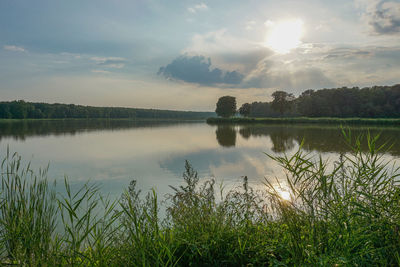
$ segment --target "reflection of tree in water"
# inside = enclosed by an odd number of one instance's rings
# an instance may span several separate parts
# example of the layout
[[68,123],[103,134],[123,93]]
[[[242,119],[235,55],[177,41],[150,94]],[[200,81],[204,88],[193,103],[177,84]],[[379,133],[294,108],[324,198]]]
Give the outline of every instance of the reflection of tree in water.
[[[344,139],[343,135],[339,126],[309,125],[299,126],[293,125],[289,126],[285,125],[262,125],[244,125],[240,126],[239,133],[243,138],[248,139],[252,136],[257,137],[270,137],[273,144],[272,150],[275,152],[284,152],[294,148],[296,142],[300,144],[304,140],[303,149],[310,151],[344,153],[349,152],[349,148]],[[400,133],[400,129],[395,127],[351,127],[351,133],[354,142],[357,136],[363,135],[365,136],[369,130],[372,136],[379,134],[381,134],[378,142],[378,146],[384,143],[393,144],[388,151],[393,155],[400,155],[400,146],[398,141],[398,136]],[[365,142],[363,142],[362,151],[368,151],[368,147]]]
[[247,127],[243,127],[239,129],[239,132],[242,137],[247,140],[248,139],[249,139],[252,134],[251,129],[252,128]]
[[270,127],[242,126],[239,130],[240,135],[245,139],[249,139],[252,136],[269,136],[273,144],[272,150],[275,152],[284,152],[291,149],[295,146],[293,134],[284,127],[272,128]]
[[273,144],[272,151],[273,151],[277,153],[282,152],[293,149],[295,145],[294,143],[294,139],[289,132],[282,130],[283,131],[274,132],[270,134],[270,138]]
[[56,136],[61,135],[73,135],[86,132],[99,131],[105,131],[122,130],[134,128],[148,128],[173,126],[182,123],[192,123],[189,121],[182,122],[176,121],[141,121],[118,119],[72,119],[68,120],[28,120],[4,121],[0,121],[0,139],[5,138],[12,137],[17,140],[24,140],[29,137],[36,136],[47,136],[52,135]]
[[234,147],[236,143],[236,131],[234,127],[227,125],[221,125],[220,127],[219,125],[216,131],[216,137],[219,144],[220,145],[224,147]]

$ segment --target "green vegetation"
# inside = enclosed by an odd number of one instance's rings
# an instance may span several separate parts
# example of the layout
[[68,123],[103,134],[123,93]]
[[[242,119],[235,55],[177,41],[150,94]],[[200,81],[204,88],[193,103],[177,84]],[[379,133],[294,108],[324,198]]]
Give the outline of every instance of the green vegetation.
[[299,117],[270,118],[248,118],[244,117],[222,118],[217,118],[213,117],[207,119],[207,123],[211,124],[228,123],[269,123],[274,124],[283,123],[287,124],[304,123],[308,123],[315,124],[313,123],[326,124],[333,124],[356,125],[400,125],[400,118],[337,118],[323,117],[319,118]]
[[353,117],[370,118],[400,118],[400,84],[390,86],[380,86],[368,87],[360,89],[358,87],[348,88],[347,87],[328,89],[315,90],[306,90],[301,95],[296,98],[293,95],[283,91],[277,91],[272,94],[273,98],[273,102],[260,102],[246,103],[241,106],[246,109],[250,109],[247,116],[254,117],[330,117],[349,118]]
[[204,119],[211,116],[215,116],[213,112],[202,112],[180,111],[149,109],[128,108],[116,107],[99,107],[85,106],[70,104],[52,104],[27,102],[20,100],[21,101],[0,102],[0,119],[53,119],[76,118],[117,118],[140,119]]
[[224,96],[219,98],[217,103],[216,105],[216,109],[215,111],[218,116],[225,117],[229,117],[233,116],[236,112],[236,98],[231,96]]
[[66,193],[56,195],[52,186],[47,183],[46,171],[32,172],[29,166],[22,168],[20,156],[8,154],[1,166],[0,223],[0,260],[2,265],[35,266],[274,266],[398,266],[400,262],[400,187],[399,182],[400,170],[382,159],[382,146],[377,146],[378,137],[367,136],[368,151],[361,153],[362,138],[353,138],[350,133],[345,133],[345,138],[351,147],[351,153],[342,154],[337,162],[329,164],[318,157],[312,157],[300,150],[291,156],[268,156],[288,172],[283,180],[266,180],[264,190],[257,191],[249,186],[247,177],[243,177],[243,185],[226,193],[214,180],[201,180],[187,161],[183,177],[184,183],[178,187],[172,187],[173,193],[166,197],[166,215],[163,219],[160,214],[160,202],[154,189],[143,198],[134,180],[119,200],[111,202],[101,196],[97,187],[89,184],[75,191],[65,182]]
[[282,116],[286,111],[292,110],[293,102],[295,98],[293,94],[290,94],[284,91],[276,91],[272,94],[273,100],[271,106],[274,110],[279,111]]
[[248,117],[250,115],[251,109],[251,105],[247,103],[244,104],[240,107],[238,111],[240,115],[245,116],[243,117]]

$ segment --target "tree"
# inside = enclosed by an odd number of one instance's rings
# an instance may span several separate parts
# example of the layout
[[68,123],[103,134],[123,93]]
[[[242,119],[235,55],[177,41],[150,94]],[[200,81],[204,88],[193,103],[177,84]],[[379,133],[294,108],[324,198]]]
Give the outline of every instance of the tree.
[[294,94],[290,94],[284,91],[275,91],[272,95],[273,99],[274,98],[272,102],[272,108],[275,110],[279,111],[281,115],[285,112],[291,109],[292,103],[295,98],[293,95]]
[[216,109],[215,112],[216,112],[218,116],[224,117],[228,117],[233,116],[236,112],[236,98],[231,96],[222,96],[224,97],[220,97],[216,105]]
[[239,108],[239,112],[242,116],[247,117],[250,115],[251,111],[251,105],[249,103],[245,103]]

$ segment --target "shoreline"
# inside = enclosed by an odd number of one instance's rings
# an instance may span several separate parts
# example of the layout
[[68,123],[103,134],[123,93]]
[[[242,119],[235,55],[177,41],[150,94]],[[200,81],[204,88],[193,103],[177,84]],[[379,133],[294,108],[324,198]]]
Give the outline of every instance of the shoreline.
[[239,123],[248,124],[258,123],[267,124],[332,124],[361,125],[385,125],[400,126],[400,118],[343,118],[321,117],[312,118],[308,117],[297,117],[275,118],[254,118],[244,117],[224,118],[220,118],[210,117],[205,121],[209,124],[224,124],[222,123],[233,124]]
[[125,121],[129,121],[133,122],[138,121],[142,122],[145,121],[169,121],[173,122],[186,121],[199,121],[197,122],[205,121],[208,119],[206,118],[201,118],[203,119],[195,118],[192,119],[188,118],[40,118],[34,119],[36,118],[14,119],[8,119],[0,118],[0,123],[3,122],[21,122],[42,121],[91,121],[100,120]]

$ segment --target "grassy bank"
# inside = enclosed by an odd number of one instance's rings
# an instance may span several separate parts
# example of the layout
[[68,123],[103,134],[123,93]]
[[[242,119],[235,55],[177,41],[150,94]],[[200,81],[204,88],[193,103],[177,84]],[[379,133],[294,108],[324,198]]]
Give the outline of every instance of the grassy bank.
[[[195,170],[186,161],[183,186],[173,187],[173,193],[160,200],[154,190],[143,196],[133,180],[119,200],[111,202],[100,195],[97,186],[88,184],[74,192],[65,180],[66,195],[58,195],[47,181],[46,171],[34,172],[27,166],[23,168],[19,155],[8,155],[1,166],[0,221],[0,265],[35,266],[261,266],[398,266],[400,262],[400,188],[397,180],[400,172],[387,162],[382,161],[379,151],[383,147],[376,147],[376,138],[369,137],[367,141],[369,152],[360,152],[361,139],[352,144],[352,153],[342,155],[333,168],[319,158],[312,158],[300,150],[292,156],[269,156],[287,172],[286,180],[280,182],[281,186],[272,180],[266,180],[264,188],[259,192],[250,187],[245,176],[242,185],[231,191],[227,192],[215,184],[215,180],[200,180]],[[166,218],[160,218],[159,206],[161,201],[166,205]],[[347,133],[346,139],[349,143],[352,138]]]
[[207,119],[207,123],[211,124],[228,123],[255,123],[276,124],[280,123],[291,124],[310,124],[314,123],[323,124],[351,125],[387,125],[400,126],[400,118],[334,118],[326,117],[316,118],[302,117],[298,117],[290,118],[292,117],[282,118],[254,118],[242,117],[222,118],[218,118],[212,117]]

